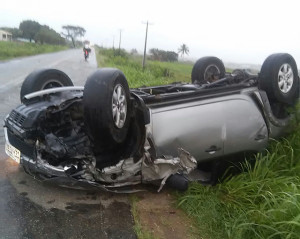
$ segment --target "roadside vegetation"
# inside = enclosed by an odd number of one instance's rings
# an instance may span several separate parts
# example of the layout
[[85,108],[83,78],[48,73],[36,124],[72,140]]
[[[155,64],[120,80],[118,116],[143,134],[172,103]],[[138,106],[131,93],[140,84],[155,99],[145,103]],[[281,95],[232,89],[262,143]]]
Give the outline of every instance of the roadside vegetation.
[[[296,119],[290,135],[278,141],[272,141],[266,151],[257,155],[254,162],[245,161],[237,164],[242,173],[228,177],[215,186],[205,186],[193,182],[185,193],[176,193],[178,206],[184,210],[190,217],[194,218],[199,234],[202,238],[221,239],[225,238],[244,239],[264,238],[275,239],[293,239],[300,238],[300,126]],[[191,64],[148,61],[146,69],[142,71],[141,62],[142,58],[137,56],[133,57],[126,54],[117,56],[110,50],[97,48],[97,58],[100,66],[117,67],[123,71],[128,80],[130,87],[149,86],[181,81],[190,82]],[[138,220],[138,215],[134,212],[139,238],[152,238],[147,231],[144,235]]]
[[1,27],[0,29],[9,32],[12,36],[12,41],[0,41],[0,60],[6,60],[11,59],[16,57],[27,56],[35,55],[43,53],[47,53],[59,51],[67,49],[71,47],[75,48],[83,46],[83,42],[79,41],[77,37],[83,37],[87,31],[83,27],[70,25],[62,26],[63,32],[61,34],[46,25],[42,25],[35,21],[29,20],[25,20],[20,23],[18,28],[5,27]]
[[98,47],[94,48],[98,52],[97,57],[99,67],[114,67],[120,69],[124,73],[131,88],[135,88],[143,86],[152,86],[156,85],[169,84],[175,82],[190,82],[190,73],[192,69],[192,64],[188,64],[176,62],[168,62],[148,61],[144,70],[142,67],[142,56],[134,55],[130,55],[123,50],[113,49],[106,49]]
[[67,46],[57,45],[50,45],[46,44],[40,45],[42,44],[28,43],[12,42],[8,42],[0,41],[0,60],[6,60],[11,59],[16,57],[27,56],[35,55],[39,54],[46,53],[54,52],[64,50],[69,48]]
[[190,186],[187,192],[178,196],[178,202],[180,207],[197,220],[198,228],[203,234],[204,238],[242,238],[240,239],[267,238],[281,239],[290,238],[300,238],[300,181],[299,177],[300,173],[300,127],[298,126],[293,133],[288,137],[279,141],[273,141],[266,152],[257,155],[255,163],[251,164],[246,161],[240,165],[244,172],[230,178],[215,186],[204,186],[194,183]]

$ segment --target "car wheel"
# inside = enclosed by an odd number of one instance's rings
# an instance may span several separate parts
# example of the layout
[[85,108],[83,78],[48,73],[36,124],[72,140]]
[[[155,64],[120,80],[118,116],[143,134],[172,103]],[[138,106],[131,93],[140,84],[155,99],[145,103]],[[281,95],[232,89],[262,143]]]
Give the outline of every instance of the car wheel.
[[23,104],[23,99],[25,95],[41,90],[58,87],[67,86],[73,86],[73,84],[70,78],[63,72],[59,70],[53,69],[44,69],[42,70],[34,71],[25,78],[21,87],[20,96],[21,101]]
[[87,131],[94,145],[96,152],[107,151],[114,149],[116,145],[120,145],[125,141],[129,127],[131,107],[130,106],[130,96],[128,83],[124,75],[120,70],[111,68],[104,68],[98,70],[87,79],[84,89],[83,96],[84,118]]
[[261,71],[259,75],[259,87],[261,90],[265,90],[271,103],[276,104],[282,104],[293,105],[299,97],[299,82],[298,71],[296,63],[294,59],[291,55],[284,53],[270,55],[264,62],[261,68]]
[[192,76],[191,74],[192,79],[192,83],[197,84],[204,84],[211,83],[215,81],[224,77],[225,75],[225,68],[223,63],[219,58],[215,57],[203,57],[198,60],[194,65],[192,71]]

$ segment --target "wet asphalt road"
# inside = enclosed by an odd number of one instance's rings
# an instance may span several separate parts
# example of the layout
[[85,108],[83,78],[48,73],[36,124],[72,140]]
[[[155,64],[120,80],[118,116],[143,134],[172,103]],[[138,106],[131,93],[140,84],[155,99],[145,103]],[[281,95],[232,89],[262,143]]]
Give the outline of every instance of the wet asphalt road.
[[[1,127],[0,132],[0,238],[10,239],[25,238],[124,238],[136,238],[133,228],[133,219],[130,211],[131,209],[127,195],[112,194],[93,190],[79,190],[63,188],[40,182],[25,174],[22,168],[4,154],[4,134]],[[18,105],[20,101],[19,96],[21,85],[25,77],[34,70],[44,68],[55,68],[63,71],[69,75],[75,85],[83,85],[88,75],[97,69],[95,56],[93,50],[88,62],[84,61],[82,50],[69,50],[63,52],[27,57],[5,62],[0,62],[0,116],[1,126],[5,116],[9,113],[11,109]]]

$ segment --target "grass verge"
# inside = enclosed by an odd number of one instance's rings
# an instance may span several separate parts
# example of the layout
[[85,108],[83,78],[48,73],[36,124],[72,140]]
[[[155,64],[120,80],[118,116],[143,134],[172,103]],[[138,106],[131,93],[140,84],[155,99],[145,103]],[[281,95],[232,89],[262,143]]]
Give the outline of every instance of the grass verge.
[[11,59],[17,57],[34,55],[59,51],[68,49],[68,47],[66,46],[54,45],[43,44],[43,45],[32,43],[7,42],[1,41],[0,42],[0,60],[6,60]]
[[175,82],[190,82],[190,73],[192,69],[192,65],[191,64],[162,62],[148,61],[145,70],[142,69],[142,58],[138,56],[133,57],[121,51],[120,55],[116,55],[117,50],[110,49],[106,49],[95,47],[97,54],[96,54],[99,67],[112,67],[120,69],[125,75],[127,79],[130,88],[135,88],[143,86],[152,86],[165,84],[169,84]]
[[178,196],[178,200],[180,207],[197,220],[199,230],[208,238],[239,238],[243,239],[264,238],[274,238],[279,239],[288,238],[293,239],[300,238],[300,158],[300,127],[298,126],[292,135],[279,141],[273,141],[270,145],[269,149],[265,153],[257,155],[256,160],[253,165],[246,161],[241,166],[244,170],[244,172],[228,179],[216,186],[212,187],[203,186],[195,183],[191,185],[186,193]]
[[138,238],[139,239],[153,239],[155,238],[153,234],[149,231],[142,227],[141,223],[140,222],[139,216],[137,208],[137,203],[139,199],[138,198],[136,195],[130,195],[131,206],[131,210],[134,220],[135,223],[134,228],[136,234]]

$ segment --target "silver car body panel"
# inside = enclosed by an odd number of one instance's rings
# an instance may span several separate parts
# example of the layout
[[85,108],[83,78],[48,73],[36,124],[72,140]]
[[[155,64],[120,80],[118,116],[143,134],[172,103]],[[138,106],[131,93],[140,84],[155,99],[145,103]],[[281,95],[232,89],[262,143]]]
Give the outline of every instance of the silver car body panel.
[[178,148],[182,147],[193,155],[197,161],[202,161],[226,155],[244,151],[259,151],[267,146],[268,138],[268,128],[262,113],[250,94],[249,90],[241,93],[201,100],[198,99],[187,103],[177,104],[150,109],[151,120],[150,126],[152,137],[156,150],[157,155],[176,155]]

